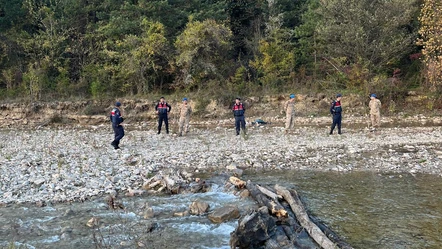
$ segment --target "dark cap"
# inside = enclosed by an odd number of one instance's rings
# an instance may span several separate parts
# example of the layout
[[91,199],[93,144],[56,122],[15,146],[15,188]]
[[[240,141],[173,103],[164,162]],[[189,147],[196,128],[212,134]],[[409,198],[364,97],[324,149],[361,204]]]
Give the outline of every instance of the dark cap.
[[163,97],[163,96],[159,98],[161,99],[166,99]]
[[241,100],[241,98],[240,97],[236,97],[236,100]]
[[120,107],[121,105],[121,103],[120,102],[116,102],[115,105],[115,106]]
[[343,94],[339,93],[335,96],[338,97],[342,97],[342,95]]

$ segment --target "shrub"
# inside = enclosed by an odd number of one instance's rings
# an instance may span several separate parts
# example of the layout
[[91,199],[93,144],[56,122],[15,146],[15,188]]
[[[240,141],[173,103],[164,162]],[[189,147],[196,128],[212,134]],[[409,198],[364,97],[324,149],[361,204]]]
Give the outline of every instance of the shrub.
[[101,115],[105,114],[105,111],[103,107],[99,105],[96,105],[92,103],[90,103],[84,108],[83,113],[85,115]]

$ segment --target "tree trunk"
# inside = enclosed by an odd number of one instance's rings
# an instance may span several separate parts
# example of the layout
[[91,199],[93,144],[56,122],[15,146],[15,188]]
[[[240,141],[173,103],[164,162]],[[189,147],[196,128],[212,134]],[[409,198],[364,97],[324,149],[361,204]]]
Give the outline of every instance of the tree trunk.
[[319,245],[324,249],[334,249],[338,247],[319,229],[319,227],[310,220],[306,211],[302,204],[296,191],[293,191],[294,195],[293,198],[289,191],[282,186],[276,185],[275,189],[279,195],[283,196],[284,198],[289,204],[296,216],[301,225],[305,228],[310,235],[315,241]]

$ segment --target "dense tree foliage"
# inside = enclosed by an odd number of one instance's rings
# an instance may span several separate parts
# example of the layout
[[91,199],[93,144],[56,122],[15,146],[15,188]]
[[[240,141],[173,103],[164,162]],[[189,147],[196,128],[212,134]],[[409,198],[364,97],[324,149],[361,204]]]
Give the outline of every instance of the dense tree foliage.
[[[181,90],[188,91],[221,88],[234,94],[245,94],[252,90],[279,92],[296,89],[302,89],[366,91],[374,89],[418,87],[422,82],[416,82],[422,68],[427,80],[434,88],[441,85],[441,1],[428,0],[410,0],[185,0],[0,0],[0,97],[26,97],[34,101],[47,96],[58,98],[81,97],[101,98],[105,96],[134,95]],[[417,67],[421,47],[425,67]]]
[[231,31],[226,27],[215,22],[209,19],[202,22],[189,22],[186,28],[178,37],[175,44],[178,51],[176,62],[180,70],[180,76],[177,80],[176,85],[189,88],[196,87],[200,88],[204,86],[204,81],[217,80],[222,81],[224,68],[229,59],[226,55],[230,47],[230,43]]
[[419,31],[421,38],[417,43],[423,46],[422,52],[425,65],[425,74],[427,82],[433,91],[442,91],[442,2],[437,0],[425,0],[422,8],[420,17],[421,27]]

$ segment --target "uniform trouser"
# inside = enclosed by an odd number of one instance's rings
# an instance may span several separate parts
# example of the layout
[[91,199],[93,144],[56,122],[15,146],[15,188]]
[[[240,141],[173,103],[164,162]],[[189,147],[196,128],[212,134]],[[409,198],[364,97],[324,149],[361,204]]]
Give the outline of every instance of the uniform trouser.
[[168,117],[167,114],[161,114],[163,115],[159,115],[158,128],[158,132],[161,132],[161,129],[163,121],[164,121],[166,129],[167,134],[169,131],[168,121]]
[[182,134],[182,132],[187,133],[188,131],[189,126],[190,116],[186,116],[184,117],[180,117],[179,122],[179,134]]
[[336,126],[337,124],[338,128],[338,133],[341,134],[341,126],[342,116],[339,112],[339,114],[333,114],[333,122],[331,127],[330,134],[332,134],[334,129]]
[[113,127],[114,133],[114,141],[112,143],[118,146],[120,142],[120,141],[124,136],[125,135],[123,126],[119,125],[118,126],[116,125],[111,126]]
[[372,122],[372,127],[379,127],[380,125],[380,113],[376,113],[378,114],[370,114],[371,124]]
[[294,124],[294,114],[290,112],[286,114],[286,124],[285,126],[286,130],[291,129],[293,128]]
[[245,117],[243,116],[235,116],[235,120],[236,134],[239,135],[240,131],[240,127],[245,133]]

